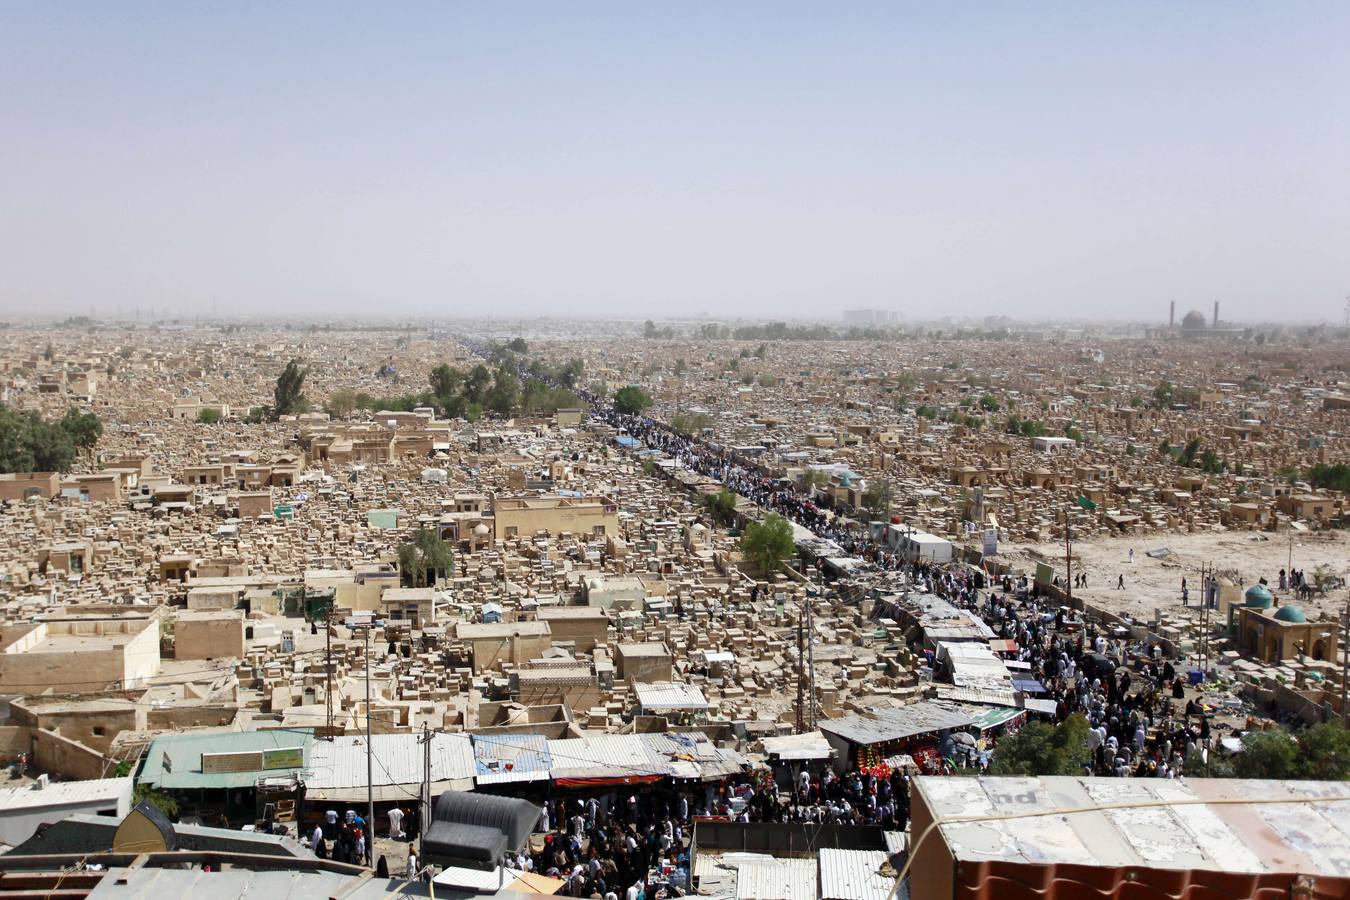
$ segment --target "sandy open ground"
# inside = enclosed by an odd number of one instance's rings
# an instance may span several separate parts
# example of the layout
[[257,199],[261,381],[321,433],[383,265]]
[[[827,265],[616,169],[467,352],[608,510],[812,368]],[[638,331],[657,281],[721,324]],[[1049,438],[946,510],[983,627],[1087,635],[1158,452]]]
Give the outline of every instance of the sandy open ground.
[[[1073,543],[1074,571],[1087,571],[1089,590],[1075,589],[1075,596],[1112,610],[1149,618],[1154,608],[1174,608],[1180,605],[1182,577],[1187,578],[1192,606],[1197,604],[1201,564],[1217,566],[1221,573],[1235,573],[1239,582],[1248,586],[1264,576],[1281,602],[1296,601],[1291,592],[1278,592],[1278,572],[1288,565],[1290,549],[1289,532],[1265,533],[1235,531],[1220,533],[1167,534],[1100,538]],[[1350,538],[1338,531],[1295,533],[1292,551],[1293,568],[1303,570],[1309,579],[1319,564],[1350,582]],[[1064,571],[1064,545],[1060,544],[1008,544],[1000,547],[1000,555],[1032,573],[1039,552],[1062,578]],[[1309,618],[1340,618],[1348,593],[1342,587],[1303,605]],[[1166,547],[1173,553],[1164,559],[1152,559],[1145,552]],[[1125,576],[1126,590],[1116,590],[1118,575]],[[1133,565],[1129,561],[1129,549],[1136,551]]]

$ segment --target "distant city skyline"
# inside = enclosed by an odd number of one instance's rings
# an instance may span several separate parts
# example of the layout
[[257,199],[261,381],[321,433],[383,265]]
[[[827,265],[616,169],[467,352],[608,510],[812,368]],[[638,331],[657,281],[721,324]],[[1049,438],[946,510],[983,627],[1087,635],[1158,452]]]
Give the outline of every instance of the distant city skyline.
[[1342,322],[1350,283],[1349,7],[1342,4],[965,5],[957,8],[862,3],[832,10],[808,4],[479,6],[444,3],[179,6],[77,2],[0,7],[0,317],[155,314],[231,318],[692,317],[842,321],[844,310],[883,309],[903,323],[1003,315],[1022,320],[1163,322],[1221,301],[1224,322]]

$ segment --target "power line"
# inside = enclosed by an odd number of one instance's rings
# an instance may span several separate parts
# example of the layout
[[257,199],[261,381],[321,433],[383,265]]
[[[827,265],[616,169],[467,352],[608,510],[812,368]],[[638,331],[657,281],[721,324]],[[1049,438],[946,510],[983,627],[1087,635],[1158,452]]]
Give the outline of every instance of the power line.
[[[94,681],[44,682],[30,683],[2,680],[0,684],[0,690],[8,692],[11,687],[33,687],[54,688],[99,683]],[[174,678],[197,674],[225,674],[233,671],[235,667],[224,665],[214,668],[164,673],[149,678]],[[126,686],[64,693],[60,696],[74,696],[84,694],[100,694],[120,690],[130,691],[146,689],[163,685],[148,683],[142,686],[134,687]],[[288,658],[293,658],[318,654],[324,652],[323,649],[292,654]],[[114,685],[124,685],[123,680],[116,680],[106,683]],[[41,697],[41,693],[26,696]]]

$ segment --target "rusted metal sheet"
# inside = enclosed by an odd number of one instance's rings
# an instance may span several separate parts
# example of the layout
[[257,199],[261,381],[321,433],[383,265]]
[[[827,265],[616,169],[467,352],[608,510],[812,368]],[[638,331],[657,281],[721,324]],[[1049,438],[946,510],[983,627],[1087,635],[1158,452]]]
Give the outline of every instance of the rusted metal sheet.
[[[1066,864],[1046,865],[1000,861],[962,862],[957,865],[953,900],[1145,900],[1301,900],[1345,900],[1350,897],[1350,878],[1327,876],[1306,876],[1290,873],[1245,873],[1204,870],[1173,870],[1137,867],[1110,867]],[[928,897],[921,885],[911,884],[910,895],[917,900]]]

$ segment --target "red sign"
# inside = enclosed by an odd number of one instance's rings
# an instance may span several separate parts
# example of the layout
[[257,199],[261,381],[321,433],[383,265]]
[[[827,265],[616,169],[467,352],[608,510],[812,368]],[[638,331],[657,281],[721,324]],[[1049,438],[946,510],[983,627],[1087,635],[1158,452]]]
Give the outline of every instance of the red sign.
[[938,746],[935,742],[910,746],[909,754],[919,768],[926,773],[933,773],[940,772],[942,768],[942,760]]

